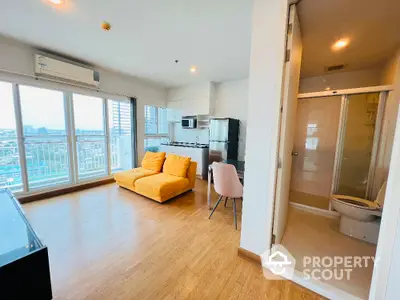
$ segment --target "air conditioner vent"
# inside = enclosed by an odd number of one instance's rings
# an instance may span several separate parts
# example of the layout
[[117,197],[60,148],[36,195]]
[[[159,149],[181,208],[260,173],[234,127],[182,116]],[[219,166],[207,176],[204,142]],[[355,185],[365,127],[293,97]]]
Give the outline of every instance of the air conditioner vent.
[[325,67],[325,71],[327,72],[338,71],[343,69],[347,66],[345,64],[341,64],[339,65],[334,65]]

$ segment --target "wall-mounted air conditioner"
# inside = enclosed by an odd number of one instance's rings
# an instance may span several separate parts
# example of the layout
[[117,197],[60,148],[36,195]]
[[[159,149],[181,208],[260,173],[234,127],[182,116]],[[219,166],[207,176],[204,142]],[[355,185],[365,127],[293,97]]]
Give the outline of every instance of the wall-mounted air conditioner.
[[99,73],[96,71],[69,63],[47,57],[42,55],[36,54],[35,57],[35,73],[38,75],[44,75],[66,80],[68,81],[72,81],[94,86],[98,86],[99,82]]

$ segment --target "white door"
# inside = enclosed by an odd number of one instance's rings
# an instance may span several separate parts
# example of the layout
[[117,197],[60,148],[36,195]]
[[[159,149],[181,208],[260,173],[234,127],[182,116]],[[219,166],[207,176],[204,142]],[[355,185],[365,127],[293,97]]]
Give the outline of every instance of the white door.
[[278,158],[278,163],[276,189],[275,200],[273,233],[275,237],[275,245],[280,243],[284,233],[287,221],[287,216],[289,201],[289,195],[291,172],[294,132],[296,117],[297,98],[299,85],[302,51],[302,46],[300,26],[295,4],[290,6],[287,42],[287,52],[284,75],[282,109]]

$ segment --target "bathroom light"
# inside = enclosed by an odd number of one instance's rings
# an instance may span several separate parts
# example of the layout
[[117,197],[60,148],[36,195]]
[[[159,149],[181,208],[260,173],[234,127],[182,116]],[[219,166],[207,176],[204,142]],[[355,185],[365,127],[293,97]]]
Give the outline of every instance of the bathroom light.
[[65,0],[47,0],[53,4],[58,5],[62,4],[64,1]]
[[190,69],[191,74],[192,73],[196,73],[197,69],[196,66],[192,66]]
[[349,42],[349,40],[347,39],[341,39],[337,41],[332,45],[332,50],[337,51],[342,49],[348,46]]
[[325,90],[328,91],[332,89],[330,87],[326,87]]

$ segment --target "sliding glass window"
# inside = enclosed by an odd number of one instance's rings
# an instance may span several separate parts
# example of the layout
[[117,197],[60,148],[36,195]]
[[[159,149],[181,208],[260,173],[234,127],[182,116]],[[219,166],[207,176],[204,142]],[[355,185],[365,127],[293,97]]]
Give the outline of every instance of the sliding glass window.
[[167,116],[167,109],[165,108],[145,105],[144,108],[145,126],[144,151],[158,152],[161,144],[169,141],[169,128]]
[[73,102],[75,126],[78,173],[78,181],[86,180],[91,178],[102,177],[108,173],[107,168],[107,159],[104,116],[104,99],[100,98],[76,94],[73,94]]
[[18,142],[16,125],[12,84],[3,82],[0,82],[0,188],[6,187],[13,191],[22,191],[23,185],[19,156]]
[[40,190],[47,190],[105,177],[119,171],[132,168],[133,157],[136,155],[132,147],[133,127],[133,120],[132,105],[129,99],[114,100],[73,93],[4,82],[0,82],[0,188],[6,187],[15,192],[22,192],[26,194]]
[[62,92],[26,86],[19,86],[19,90],[23,131],[23,138],[25,149],[25,156],[28,179],[28,186],[30,190],[70,182],[69,161],[66,126],[64,108],[64,97]]
[[124,102],[122,101],[108,100],[108,115],[109,119],[108,123],[109,129],[110,148],[111,156],[111,174],[122,170],[127,170],[132,168],[133,157],[132,144],[132,114],[131,105],[129,101]]

